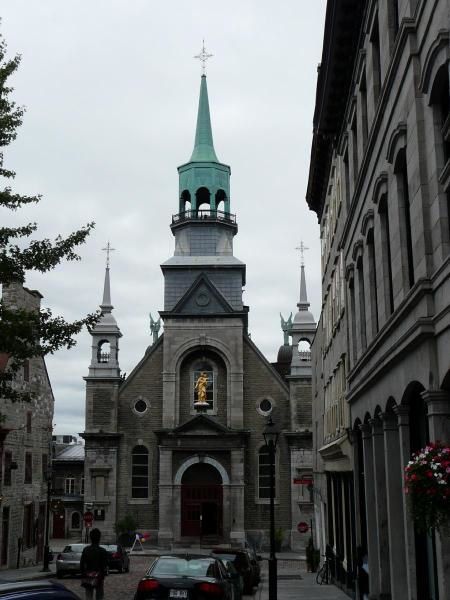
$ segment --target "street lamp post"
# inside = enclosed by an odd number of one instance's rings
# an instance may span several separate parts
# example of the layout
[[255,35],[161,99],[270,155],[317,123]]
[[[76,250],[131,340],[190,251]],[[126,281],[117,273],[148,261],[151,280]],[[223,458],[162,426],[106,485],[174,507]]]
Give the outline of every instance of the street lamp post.
[[276,430],[271,416],[269,418],[263,433],[264,441],[269,450],[270,472],[270,546],[269,569],[269,600],[277,600],[277,561],[275,553],[275,517],[274,510],[275,488],[275,453],[279,434]]
[[[49,564],[50,560],[49,539],[50,502],[51,498],[51,490],[52,476],[51,467],[49,463],[47,470],[47,491],[46,510],[45,533],[44,555],[43,566],[42,572],[50,572]],[[51,460],[51,457],[48,458]]]

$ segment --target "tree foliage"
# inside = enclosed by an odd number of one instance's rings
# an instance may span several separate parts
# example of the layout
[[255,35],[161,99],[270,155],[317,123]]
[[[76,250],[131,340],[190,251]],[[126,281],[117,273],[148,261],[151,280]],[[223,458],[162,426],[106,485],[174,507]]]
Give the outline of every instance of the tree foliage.
[[[0,397],[12,400],[29,400],[31,396],[29,392],[20,390],[13,384],[17,374],[28,359],[53,353],[61,348],[69,348],[75,345],[74,335],[80,332],[84,325],[90,326],[94,324],[99,315],[91,315],[73,322],[68,322],[61,316],[53,316],[49,309],[34,311],[19,307],[8,307],[0,299],[0,352],[9,356],[8,368],[0,373]],[[37,230],[37,224],[33,222],[16,227],[0,227],[0,283],[3,287],[15,283],[24,283],[28,271],[48,272],[64,260],[80,260],[75,249],[85,241],[94,224],[90,223],[66,237],[58,235],[54,240],[44,239],[29,239]],[[7,210],[16,211],[31,203],[39,203],[40,195],[30,196],[14,193],[10,184],[15,179],[15,172],[4,166],[4,149],[15,140],[25,112],[24,107],[17,105],[11,98],[12,87],[8,85],[9,78],[17,71],[21,58],[19,54],[11,58],[7,58],[7,45],[0,32],[0,212]]]

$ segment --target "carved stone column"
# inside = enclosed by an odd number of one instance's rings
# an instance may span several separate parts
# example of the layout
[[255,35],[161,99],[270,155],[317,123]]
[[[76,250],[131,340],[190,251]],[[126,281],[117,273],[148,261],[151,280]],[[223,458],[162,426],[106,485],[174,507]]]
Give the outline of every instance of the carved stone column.
[[378,534],[376,514],[373,508],[376,502],[375,491],[375,485],[373,459],[373,450],[372,429],[370,424],[362,424],[360,427],[362,434],[364,469],[365,493],[366,514],[367,536],[367,544],[368,560],[370,575],[370,599],[379,599],[380,590],[378,539]]
[[404,518],[403,491],[403,476],[400,457],[399,432],[395,414],[389,413],[383,413],[383,419],[385,454],[386,485],[387,489],[388,528],[389,536],[391,588],[392,600],[407,600],[407,593],[406,572]]

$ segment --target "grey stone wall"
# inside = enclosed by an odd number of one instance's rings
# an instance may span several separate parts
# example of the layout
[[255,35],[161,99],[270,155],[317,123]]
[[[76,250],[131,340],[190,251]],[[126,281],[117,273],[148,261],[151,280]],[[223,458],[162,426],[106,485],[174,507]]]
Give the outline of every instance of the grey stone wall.
[[[19,565],[24,567],[42,561],[43,535],[45,522],[42,515],[45,514],[46,494],[46,481],[42,470],[43,456],[51,457],[51,427],[53,418],[54,398],[44,360],[40,356],[29,360],[29,376],[27,381],[25,371],[19,372],[15,384],[21,390],[29,389],[35,396],[30,403],[14,403],[1,399],[1,412],[6,418],[1,426],[11,429],[4,442],[3,453],[11,452],[13,462],[17,463],[17,469],[11,471],[11,485],[2,485],[1,489],[3,500],[0,507],[1,512],[8,508],[10,512],[9,525],[8,554],[6,567],[16,568],[18,554],[18,540],[23,537],[23,526],[24,510],[26,506],[33,505],[34,518],[39,520],[38,533],[31,547],[21,549]],[[38,291],[29,290],[20,284],[13,284],[7,287],[3,286],[2,297],[6,306],[38,311],[42,297]],[[25,469],[25,456],[27,452],[32,454],[32,483],[24,484]],[[27,427],[27,413],[31,413],[31,432]],[[0,540],[3,534],[3,523],[0,517]]]

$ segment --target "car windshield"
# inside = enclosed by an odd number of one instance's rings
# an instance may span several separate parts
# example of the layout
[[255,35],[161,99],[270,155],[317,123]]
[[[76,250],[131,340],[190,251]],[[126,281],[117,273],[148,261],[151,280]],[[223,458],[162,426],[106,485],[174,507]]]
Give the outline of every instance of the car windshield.
[[64,548],[63,553],[81,553],[86,546],[86,544],[71,544],[73,545],[69,545]]
[[176,557],[178,558],[159,558],[151,572],[151,576],[165,575],[199,577],[217,577],[217,569],[214,560],[206,558],[198,558],[186,559]]

